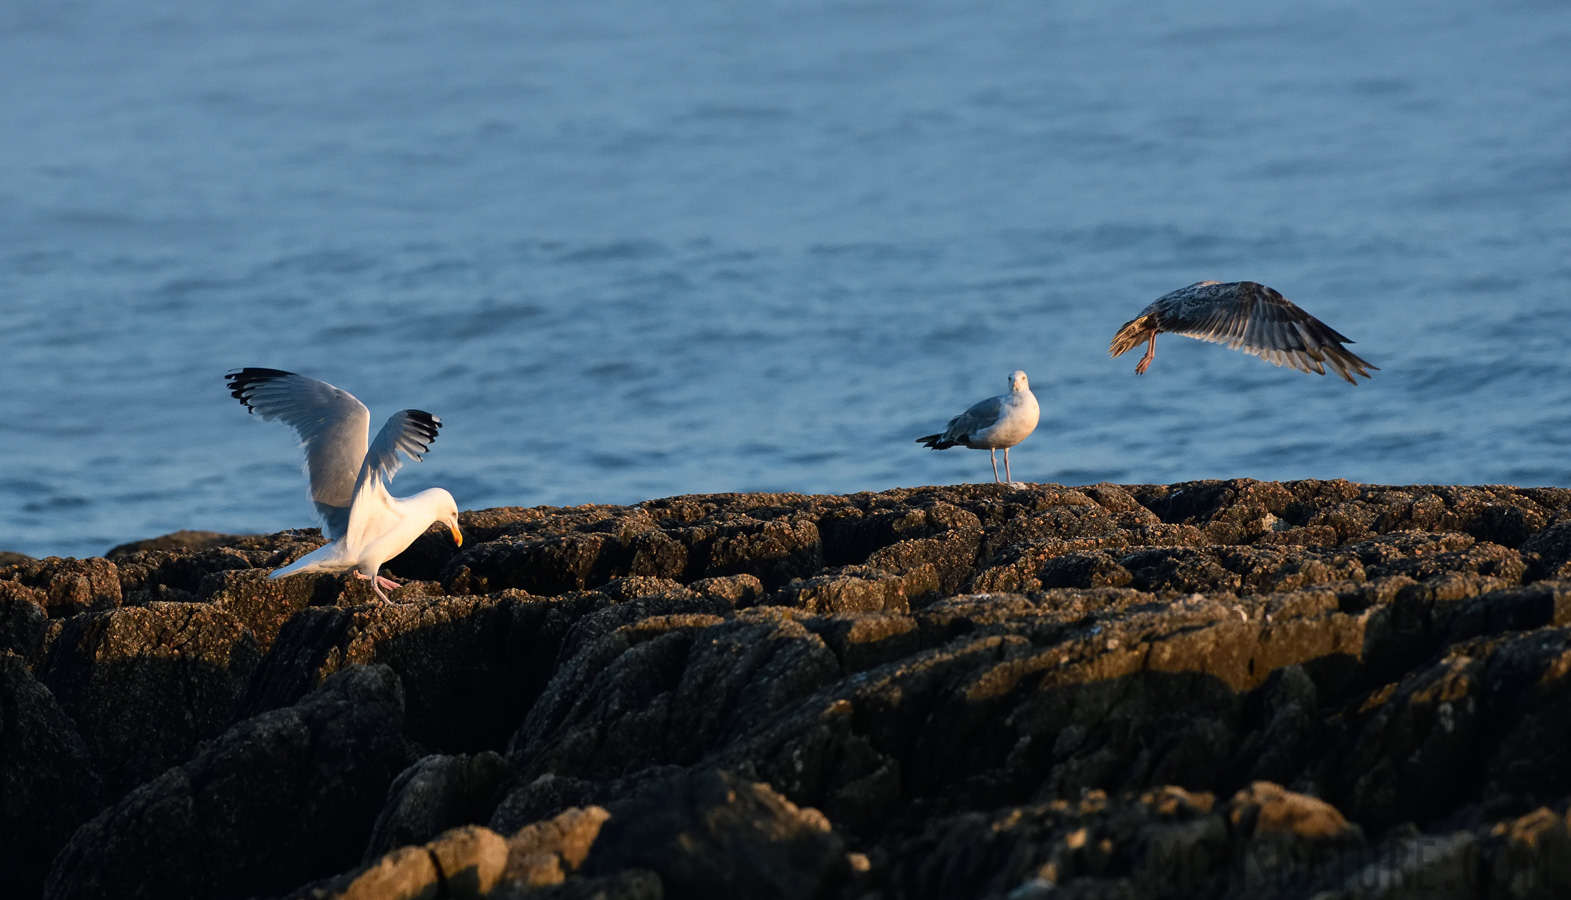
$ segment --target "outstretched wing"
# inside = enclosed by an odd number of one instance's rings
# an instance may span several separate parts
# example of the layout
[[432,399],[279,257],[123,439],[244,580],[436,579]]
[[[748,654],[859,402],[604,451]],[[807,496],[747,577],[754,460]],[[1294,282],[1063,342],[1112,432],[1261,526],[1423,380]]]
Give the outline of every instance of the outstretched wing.
[[1370,377],[1369,371],[1379,369],[1346,349],[1343,344],[1354,342],[1314,317],[1273,289],[1254,282],[1202,283],[1174,293],[1160,313],[1162,330],[1228,346],[1279,365],[1323,375],[1327,365],[1348,382],[1356,384],[1354,374]]
[[421,460],[436,438],[441,425],[439,418],[421,410],[405,409],[391,416],[371,443],[355,483],[348,521],[348,533],[352,544],[361,544],[355,537],[392,501],[385,486],[402,466],[401,454],[417,461]]
[[409,409],[397,412],[385,423],[364,457],[364,465],[357,477],[359,483],[373,478],[384,484],[390,480],[402,466],[401,453],[416,461],[421,460],[436,438],[442,423],[438,417],[420,410]]
[[312,499],[326,522],[325,534],[331,541],[344,536],[357,480],[366,456],[370,412],[351,394],[324,382],[282,370],[248,367],[225,375],[230,392],[252,412],[267,420],[280,420],[295,430],[305,451]]

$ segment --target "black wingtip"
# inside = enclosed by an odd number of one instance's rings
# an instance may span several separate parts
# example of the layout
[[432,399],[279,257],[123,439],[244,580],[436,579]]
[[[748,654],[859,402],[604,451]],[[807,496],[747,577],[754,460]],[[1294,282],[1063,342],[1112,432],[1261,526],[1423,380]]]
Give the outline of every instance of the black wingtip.
[[226,380],[232,381],[237,380],[264,381],[283,377],[293,377],[296,373],[264,367],[245,367],[237,370],[232,370],[225,375]]
[[231,371],[225,375],[226,385],[232,396],[246,406],[249,411],[255,413],[249,402],[249,391],[257,385],[281,378],[296,377],[295,373],[264,367],[247,367]]
[[405,410],[405,414],[420,432],[427,444],[435,440],[442,425],[440,418],[426,411],[414,409]]

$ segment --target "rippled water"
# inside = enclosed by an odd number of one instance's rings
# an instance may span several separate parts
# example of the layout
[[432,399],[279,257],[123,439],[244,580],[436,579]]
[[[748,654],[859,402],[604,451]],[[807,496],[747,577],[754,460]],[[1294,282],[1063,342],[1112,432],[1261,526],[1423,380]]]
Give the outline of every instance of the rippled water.
[[[313,524],[290,434],[247,415],[222,389],[226,369],[261,364],[313,374],[358,394],[379,421],[405,405],[435,411],[448,425],[425,463],[404,469],[397,493],[443,484],[467,507],[631,501],[676,493],[758,489],[841,492],[991,478],[985,453],[925,451],[912,442],[1025,368],[1044,409],[1038,432],[1012,454],[1017,478],[1070,483],[1235,477],[1571,485],[1571,359],[1558,324],[1571,303],[1571,3],[999,3],[207,3],[14,0],[0,8],[0,518],[0,550],[79,555],[183,527],[252,532]],[[1282,370],[1214,346],[1166,336],[1148,376],[1105,354],[1112,332],[1158,294],[1201,279],[1265,281],[1351,336],[1381,371],[1359,387]]]

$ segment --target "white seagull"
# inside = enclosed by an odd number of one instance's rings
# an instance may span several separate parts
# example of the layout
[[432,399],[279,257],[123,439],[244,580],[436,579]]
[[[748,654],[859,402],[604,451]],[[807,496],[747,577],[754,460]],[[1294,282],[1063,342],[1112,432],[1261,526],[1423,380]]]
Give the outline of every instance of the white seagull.
[[436,437],[441,421],[425,411],[406,409],[392,415],[368,447],[370,415],[366,407],[352,395],[324,382],[282,370],[247,367],[224,376],[233,396],[265,420],[280,420],[295,430],[304,448],[313,501],[325,522],[324,534],[331,542],[268,576],[270,580],[297,573],[353,571],[357,577],[371,581],[377,597],[389,601],[382,588],[397,588],[399,583],[378,573],[381,566],[406,548],[434,522],[446,523],[456,544],[462,545],[455,500],[447,490],[432,488],[406,498],[392,497],[385,487],[401,466],[400,452],[418,462]]
[[1039,406],[1029,387],[1026,373],[1016,370],[1009,377],[1010,391],[977,403],[961,414],[950,420],[944,432],[917,438],[916,442],[925,444],[929,449],[940,450],[955,446],[989,450],[996,483],[998,479],[996,449],[1003,449],[1005,454],[1005,481],[1014,484],[1009,467],[1009,448],[1021,442],[1035,429],[1039,418]]
[[1254,282],[1220,283],[1208,280],[1169,293],[1147,306],[1140,316],[1120,327],[1110,346],[1110,355],[1116,358],[1144,341],[1148,346],[1135,371],[1143,375],[1154,358],[1154,344],[1158,333],[1169,332],[1225,345],[1279,365],[1324,376],[1326,364],[1342,378],[1356,385],[1354,374],[1370,377],[1368,370],[1379,370],[1341,345],[1354,342],[1303,310],[1276,290]]

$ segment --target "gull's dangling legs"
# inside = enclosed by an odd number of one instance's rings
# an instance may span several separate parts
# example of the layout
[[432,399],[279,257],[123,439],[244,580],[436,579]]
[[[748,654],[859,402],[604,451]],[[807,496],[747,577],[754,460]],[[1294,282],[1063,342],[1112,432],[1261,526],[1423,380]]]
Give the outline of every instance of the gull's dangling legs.
[[1136,374],[1144,374],[1150,364],[1154,360],[1155,348],[1155,341],[1158,333],[1154,330],[1149,337],[1146,353],[1136,366]]
[[[995,483],[999,481],[997,469],[996,449],[990,449],[990,455],[992,462],[993,471],[995,478]],[[1007,449],[1006,451],[1006,466],[1007,464]]]

